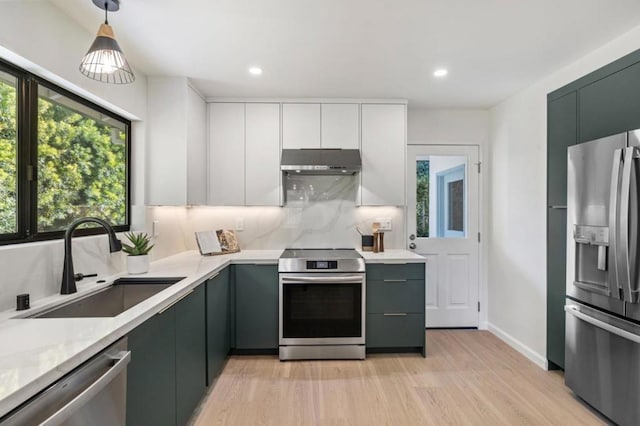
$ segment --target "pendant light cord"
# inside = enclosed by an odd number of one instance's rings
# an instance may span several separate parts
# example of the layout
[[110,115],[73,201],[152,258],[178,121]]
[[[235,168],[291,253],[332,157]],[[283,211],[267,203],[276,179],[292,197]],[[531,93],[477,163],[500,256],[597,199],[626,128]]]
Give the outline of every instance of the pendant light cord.
[[108,2],[105,2],[104,6],[105,14],[105,24],[108,25]]

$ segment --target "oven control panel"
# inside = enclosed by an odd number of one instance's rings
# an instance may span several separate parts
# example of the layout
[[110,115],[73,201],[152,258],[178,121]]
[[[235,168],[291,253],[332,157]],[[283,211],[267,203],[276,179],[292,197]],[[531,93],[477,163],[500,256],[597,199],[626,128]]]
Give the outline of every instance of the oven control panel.
[[306,268],[309,270],[327,270],[338,269],[338,262],[336,261],[307,261],[306,264]]

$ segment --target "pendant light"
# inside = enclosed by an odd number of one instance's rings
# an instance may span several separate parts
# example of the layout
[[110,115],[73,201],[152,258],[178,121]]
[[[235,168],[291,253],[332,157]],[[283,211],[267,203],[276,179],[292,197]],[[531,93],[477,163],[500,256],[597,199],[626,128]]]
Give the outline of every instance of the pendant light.
[[82,74],[92,79],[107,83],[118,84],[124,84],[131,83],[136,79],[116,40],[112,28],[108,23],[107,15],[109,11],[115,11],[119,10],[119,0],[93,0],[94,5],[105,11],[105,22],[100,27],[95,40],[82,60],[79,69]]

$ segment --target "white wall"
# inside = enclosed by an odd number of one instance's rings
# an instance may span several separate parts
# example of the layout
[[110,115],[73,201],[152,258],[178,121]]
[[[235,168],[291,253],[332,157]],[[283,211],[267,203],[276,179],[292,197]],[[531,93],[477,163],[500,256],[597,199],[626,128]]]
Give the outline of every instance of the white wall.
[[[109,85],[88,79],[78,72],[79,62],[96,35],[86,31],[48,2],[40,1],[0,1],[0,57],[57,83],[71,91],[88,98],[131,119],[140,120],[133,123],[132,136],[132,166],[134,173],[132,184],[133,224],[137,227],[143,227],[145,218],[144,199],[145,124],[147,102],[146,95],[146,76],[136,71],[136,82],[129,85]],[[59,291],[63,260],[62,240],[0,247],[0,311],[15,306],[15,295],[24,292],[32,293],[32,300],[43,297]],[[74,246],[76,271],[86,273],[97,272],[103,276],[122,270],[123,265],[121,253],[109,254],[106,236],[78,238]],[[96,29],[100,22],[96,22]]]
[[[489,159],[489,111],[477,109],[413,109],[409,104],[407,129],[409,145],[429,144],[438,145],[478,145],[480,149],[480,159],[483,171],[480,178],[480,186],[479,203],[480,209],[479,228],[482,235],[487,235],[488,225],[486,194],[489,187],[489,175],[487,171],[491,165]],[[480,277],[479,300],[481,304],[479,323],[479,328],[487,329],[488,301],[487,285],[488,257],[486,239],[482,238],[480,245]]]
[[543,367],[546,363],[546,94],[637,49],[640,45],[640,26],[495,106],[491,111],[489,169],[490,178],[489,227],[489,328]]

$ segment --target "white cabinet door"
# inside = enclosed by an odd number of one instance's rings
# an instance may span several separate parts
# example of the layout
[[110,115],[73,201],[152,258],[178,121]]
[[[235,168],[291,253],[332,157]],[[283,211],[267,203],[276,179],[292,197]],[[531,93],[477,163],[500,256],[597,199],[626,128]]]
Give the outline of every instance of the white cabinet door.
[[285,103],[282,107],[283,120],[282,124],[283,132],[283,149],[312,148],[320,148],[320,104],[307,104]]
[[147,81],[148,125],[147,129],[148,133],[146,184],[146,205],[183,206],[189,204],[206,204],[206,106],[204,100],[189,86],[187,77],[149,77]]
[[245,105],[241,103],[211,103],[209,107],[209,205],[244,205],[245,171]]
[[358,149],[360,145],[360,135],[359,104],[321,104],[321,148],[328,148]]
[[207,174],[206,114],[206,103],[194,89],[188,86],[187,95],[187,203],[193,205],[202,205],[207,203],[207,183],[205,178]]
[[252,206],[280,206],[280,201],[280,129],[280,104],[256,104],[246,103],[245,176],[246,183],[245,204]]
[[361,153],[362,157],[361,188],[362,205],[374,206],[379,205],[390,205],[401,206],[405,204],[405,188],[406,106],[395,104],[362,104],[362,140]]

